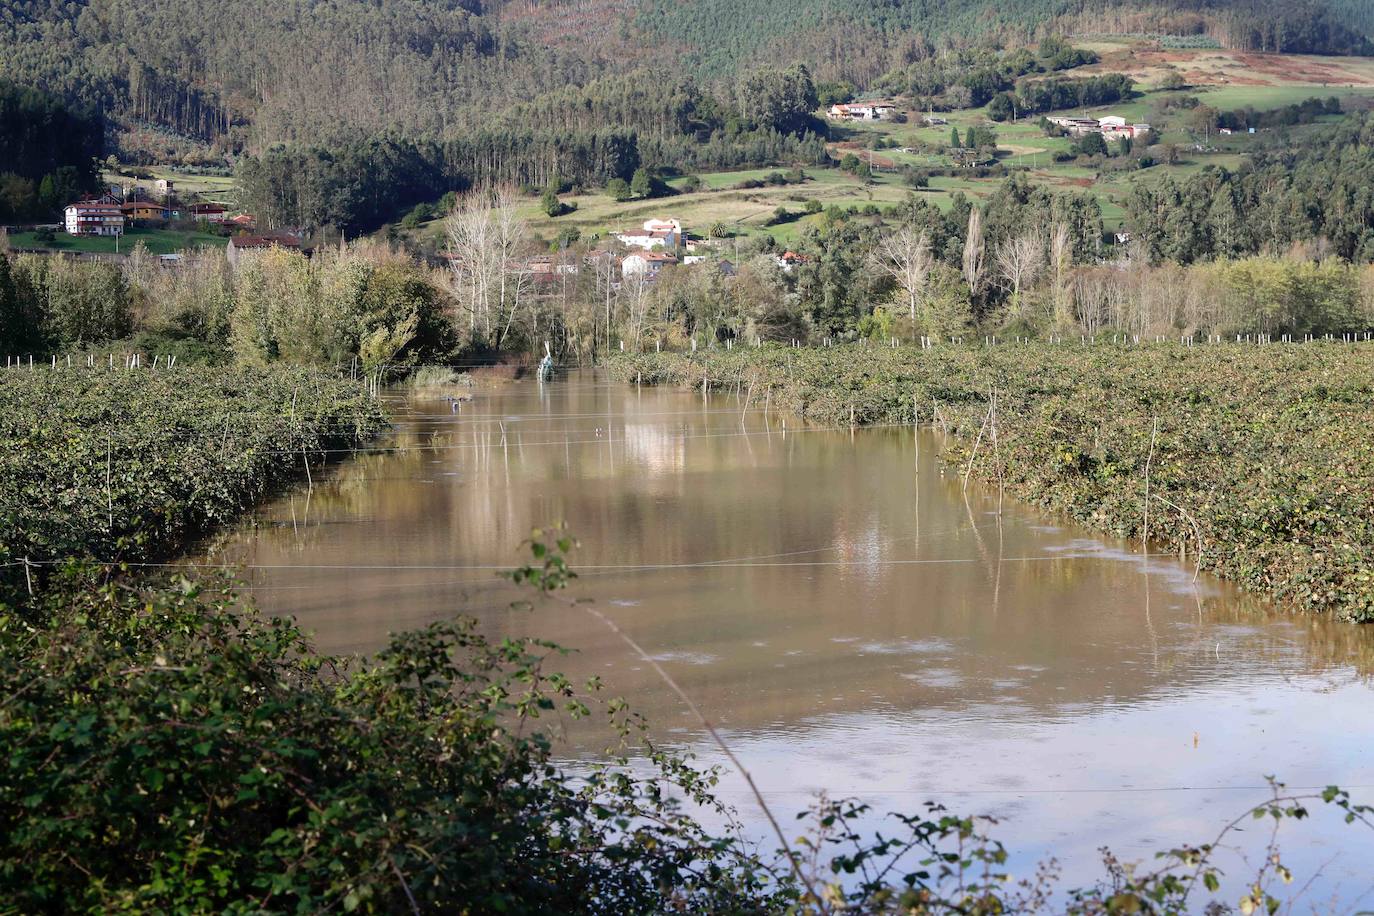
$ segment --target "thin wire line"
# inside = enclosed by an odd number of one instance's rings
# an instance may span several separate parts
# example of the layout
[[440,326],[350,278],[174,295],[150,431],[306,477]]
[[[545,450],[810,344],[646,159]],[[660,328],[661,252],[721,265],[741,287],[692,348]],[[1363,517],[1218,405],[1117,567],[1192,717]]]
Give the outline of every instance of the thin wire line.
[[[983,564],[982,558],[932,558],[925,559],[855,561],[756,562],[712,561],[672,564],[579,564],[576,569],[594,571],[657,571],[703,569],[720,569],[895,566]],[[113,561],[93,561],[96,565],[121,566],[136,568],[203,569],[373,571],[509,571],[512,564],[234,564]],[[1105,553],[1079,554],[1061,554],[998,558],[997,563],[1094,560],[1113,560],[1119,562],[1131,562],[1144,559],[1173,559],[1175,554],[1145,554],[1113,555]],[[31,565],[59,565],[67,561],[47,560],[31,560]]]
[[[380,419],[392,420],[392,426],[405,422],[425,423],[430,421],[440,427],[497,423],[521,423],[533,420],[614,419],[622,420],[673,416],[740,415],[739,408],[693,410],[617,412],[610,410],[593,413],[568,414],[525,412],[506,414],[495,413],[476,415],[433,413],[425,413],[412,408],[388,418],[375,415],[332,416],[323,418],[311,428],[332,424],[342,426],[363,421],[374,422]],[[241,419],[247,417],[261,417],[282,421],[281,411],[261,411],[255,415],[241,412],[211,415],[217,421]],[[211,434],[218,434],[219,430],[205,427],[207,438],[215,438]],[[245,428],[231,426],[231,432]],[[303,419],[308,419],[310,415],[303,415]],[[754,409],[755,415],[762,412]]]
[[[878,429],[910,429],[913,424],[909,422],[829,427],[803,426],[773,430],[752,429],[717,433],[689,434],[675,437],[674,441],[681,441],[749,436],[761,438],[776,434],[784,438],[803,433],[842,432],[859,432]],[[402,452],[446,451],[478,448],[490,451],[500,446],[492,443],[450,443],[418,446],[359,446],[355,448],[313,449],[310,454],[382,454]],[[604,436],[587,439],[548,440],[517,443],[507,434],[507,444],[527,447],[556,446],[605,443],[622,444],[631,440],[625,437]],[[299,454],[300,448],[285,450],[257,450],[256,454]]]
[[[1267,791],[1273,787],[1266,785],[1216,785],[1212,786],[1162,786],[1140,787],[1066,788],[990,789],[953,790],[947,789],[900,789],[874,790],[870,787],[865,787],[864,792],[871,796],[898,795],[989,795],[1003,796],[1079,794],[1127,794],[1214,791]],[[1344,790],[1370,790],[1374,785],[1347,785],[1338,781],[1331,784],[1309,786],[1284,786],[1288,791],[1321,791],[1336,783]],[[763,795],[814,795],[814,791],[801,789],[764,790]],[[828,789],[831,795],[836,795],[835,791]]]

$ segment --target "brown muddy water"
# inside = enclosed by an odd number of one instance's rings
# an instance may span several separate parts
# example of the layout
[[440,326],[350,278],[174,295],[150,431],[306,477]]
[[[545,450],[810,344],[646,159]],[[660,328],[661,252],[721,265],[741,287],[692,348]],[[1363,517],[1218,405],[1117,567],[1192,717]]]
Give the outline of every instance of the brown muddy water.
[[[518,548],[533,526],[564,519],[578,538],[576,595],[591,599],[661,662],[719,726],[774,808],[789,819],[819,792],[864,798],[879,811],[915,811],[929,799],[960,813],[992,815],[1021,875],[1053,854],[1069,887],[1099,875],[1098,846],[1135,860],[1183,843],[1209,841],[1227,820],[1266,797],[1266,773],[1299,788],[1343,784],[1359,799],[1374,800],[1374,630],[1285,615],[1177,563],[1042,515],[981,485],[964,492],[958,474],[940,466],[936,436],[906,428],[830,431],[743,409],[735,397],[617,386],[588,372],[541,387],[531,380],[479,391],[459,414],[445,400],[397,399],[395,436],[261,509],[214,553],[238,565],[264,609],[294,615],[328,653],[369,653],[395,632],[460,613],[477,615],[492,635],[536,634],[576,650],[560,666],[577,680],[595,673],[649,718],[657,737],[711,765],[723,760],[681,704],[638,657],[585,613],[559,605],[512,611],[513,592],[496,574],[523,561]],[[1374,834],[1322,815],[1280,838],[1300,885],[1316,873],[1297,908],[1341,911],[1374,904]],[[720,790],[752,835],[763,836],[761,816],[739,778],[726,772]],[[606,736],[571,726],[566,755],[586,760]],[[1257,829],[1241,845],[1262,842]]]

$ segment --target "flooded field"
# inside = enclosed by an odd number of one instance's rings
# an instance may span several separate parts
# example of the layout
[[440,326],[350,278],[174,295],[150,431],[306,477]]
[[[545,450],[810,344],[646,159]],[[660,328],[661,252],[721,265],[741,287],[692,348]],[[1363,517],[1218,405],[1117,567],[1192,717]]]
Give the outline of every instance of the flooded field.
[[[821,430],[743,406],[736,398],[613,386],[587,372],[542,388],[531,381],[483,390],[457,414],[446,400],[398,400],[395,436],[262,509],[215,551],[215,559],[238,564],[264,608],[297,616],[325,652],[369,652],[394,632],[460,613],[474,614],[492,634],[536,634],[576,650],[561,666],[578,679],[595,673],[648,717],[658,738],[714,764],[722,759],[678,700],[647,666],[588,614],[561,604],[513,611],[514,592],[496,574],[523,561],[518,547],[534,525],[564,520],[578,538],[576,596],[590,598],[662,663],[718,726],[783,815],[805,808],[816,792],[861,797],[881,810],[915,811],[928,798],[961,813],[994,815],[1020,874],[1053,853],[1070,885],[1099,874],[1097,847],[1108,844],[1126,859],[1213,837],[1223,823],[1266,796],[1266,773],[1303,787],[1341,783],[1359,799],[1374,797],[1374,718],[1370,717],[1374,630],[1281,614],[1176,562],[1050,519],[941,467],[935,435],[909,429]],[[1288,837],[1285,860],[1302,876],[1318,872],[1303,909],[1369,904],[1371,836],[1324,814]],[[761,835],[759,813],[738,778],[727,772],[720,789],[750,831]],[[593,757],[606,736],[572,728],[567,757]]]

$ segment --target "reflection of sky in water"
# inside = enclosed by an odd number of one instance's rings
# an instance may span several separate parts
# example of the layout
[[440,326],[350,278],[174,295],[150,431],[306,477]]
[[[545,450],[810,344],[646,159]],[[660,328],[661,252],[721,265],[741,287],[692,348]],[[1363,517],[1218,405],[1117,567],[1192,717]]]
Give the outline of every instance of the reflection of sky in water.
[[[752,774],[776,814],[788,821],[819,793],[864,799],[875,810],[864,826],[892,832],[897,825],[883,822],[886,812],[917,813],[925,801],[939,801],[953,812],[997,818],[992,835],[1011,850],[1013,870],[1027,875],[1037,862],[1053,857],[1061,863],[1064,889],[1087,884],[1102,876],[1098,849],[1105,844],[1128,861],[1151,861],[1156,851],[1212,840],[1222,825],[1269,796],[1264,778],[1281,759],[1288,786],[1316,790],[1332,782],[1355,789],[1356,799],[1374,794],[1374,723],[1365,716],[1339,730],[1329,727],[1331,706],[1367,703],[1368,689],[1355,683],[1333,688],[1318,679],[1256,681],[1244,688],[1221,687],[1139,703],[1067,708],[1051,716],[1013,702],[921,711],[874,710],[856,715],[818,717],[745,732],[724,731],[724,737]],[[1279,839],[1283,860],[1298,876],[1295,888],[1321,873],[1306,902],[1320,911],[1338,893],[1343,912],[1374,887],[1368,864],[1374,851],[1374,832],[1342,823],[1336,810],[1316,803],[1310,823],[1286,822]],[[683,744],[674,737],[672,745],[693,752],[702,764],[722,766],[721,798],[749,825],[746,835],[766,845],[771,838],[758,819],[754,798],[714,746],[699,739]],[[1247,824],[1228,842],[1258,862],[1269,839],[1267,826]],[[958,674],[937,667],[927,672],[946,690],[959,687]],[[1229,853],[1223,863],[1238,880],[1245,875],[1239,859]]]
[[[328,651],[371,651],[392,632],[461,613],[475,614],[492,637],[535,635],[578,650],[556,662],[577,684],[593,673],[647,717],[659,737],[718,762],[702,731],[648,665],[585,613],[559,604],[512,612],[513,590],[496,575],[517,561],[516,547],[533,526],[564,519],[580,539],[573,596],[592,600],[665,667],[729,739],[782,814],[803,809],[814,791],[861,796],[879,809],[915,810],[930,797],[962,813],[993,813],[1022,873],[1052,851],[1064,863],[1068,885],[1098,875],[1096,847],[1107,844],[1131,859],[1180,843],[1209,841],[1221,824],[1264,796],[1263,775],[1271,772],[1293,785],[1370,786],[1356,798],[1374,798],[1370,690],[1363,679],[1374,658],[1374,631],[1279,615],[1170,557],[1141,555],[1139,545],[1105,540],[1008,500],[999,518],[996,496],[941,470],[935,436],[903,430],[815,431],[749,412],[734,398],[599,385],[584,378],[541,390],[530,384],[483,391],[456,417],[443,402],[410,404],[391,453],[364,455],[265,508],[220,553],[257,566],[246,574],[266,610],[294,614]],[[1354,879],[1374,848],[1360,833],[1325,822],[1285,845],[1300,882],[1328,860],[1315,894],[1364,892]],[[609,738],[588,724],[549,720],[571,734],[571,755],[585,760]],[[737,777],[726,772],[721,790],[755,833],[762,822]]]

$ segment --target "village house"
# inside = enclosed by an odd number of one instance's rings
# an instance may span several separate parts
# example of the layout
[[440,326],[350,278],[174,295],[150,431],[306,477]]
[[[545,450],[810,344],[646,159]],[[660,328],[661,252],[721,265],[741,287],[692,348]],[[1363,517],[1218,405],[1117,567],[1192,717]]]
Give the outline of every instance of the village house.
[[249,214],[240,214],[226,220],[226,223],[237,229],[241,229],[249,231],[253,230],[256,226],[256,218]]
[[643,275],[650,279],[656,277],[664,267],[675,265],[679,263],[678,259],[675,255],[654,251],[629,253],[622,261],[622,276],[627,278],[638,275]]
[[154,187],[158,196],[164,199],[168,198],[176,193],[175,183],[171,180],[167,179],[158,179],[155,183]]
[[227,222],[229,218],[226,208],[221,205],[213,203],[198,203],[190,206],[189,211],[191,218],[198,222],[204,222],[215,224]]
[[580,263],[566,255],[557,256],[541,256],[530,259],[523,266],[537,287],[551,287],[560,285],[564,279],[576,277],[580,272]]
[[1108,116],[1101,119],[1062,116],[1047,117],[1049,123],[1063,129],[1073,136],[1082,136],[1093,133],[1101,134],[1108,140],[1135,139],[1143,136],[1151,131],[1151,125],[1144,123],[1131,124],[1120,116]]
[[121,210],[129,224],[149,222],[163,222],[173,219],[175,211],[163,204],[141,200],[130,200],[121,205]]
[[244,235],[231,238],[226,249],[226,257],[231,267],[237,267],[245,257],[275,248],[280,248],[292,251],[302,251],[301,240],[296,236],[286,233],[270,233],[256,236]]
[[119,236],[125,232],[126,218],[120,205],[112,202],[102,201],[81,201],[72,204],[65,208],[65,231],[71,236]]
[[676,248],[684,243],[684,234],[681,221],[676,219],[649,219],[638,229],[615,233],[614,237],[627,247],[632,249],[651,250],[658,248]]
[[1099,122],[1095,119],[1063,116],[1052,116],[1047,118],[1048,122],[1053,125],[1061,128],[1072,135],[1079,136],[1087,133],[1096,132],[1100,129]]
[[865,102],[863,103],[843,103],[832,105],[828,111],[828,115],[832,120],[845,121],[878,121],[889,118],[895,107],[887,102]]
[[791,273],[798,266],[810,260],[809,256],[803,255],[789,250],[780,255],[775,255],[773,259],[776,265],[781,268],[784,272]]

